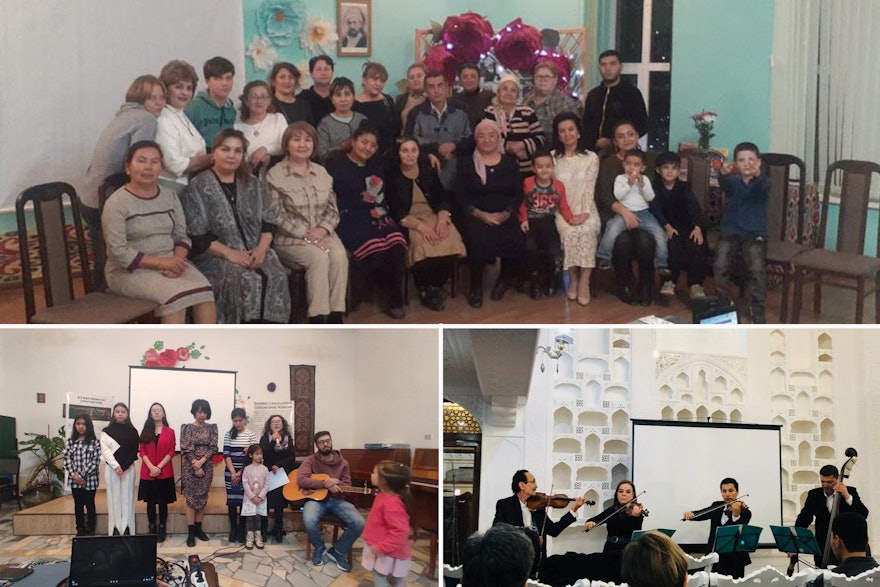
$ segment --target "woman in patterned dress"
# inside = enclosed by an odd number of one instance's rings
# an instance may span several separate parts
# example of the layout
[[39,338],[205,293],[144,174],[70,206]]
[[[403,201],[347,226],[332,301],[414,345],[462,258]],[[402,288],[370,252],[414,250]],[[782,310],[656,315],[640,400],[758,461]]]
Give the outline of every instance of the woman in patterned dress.
[[159,175],[162,168],[162,154],[158,144],[152,141],[140,141],[130,147],[124,167],[131,180],[108,198],[103,210],[102,223],[107,252],[106,279],[110,291],[123,296],[153,300],[161,304],[153,313],[165,323],[185,323],[187,310],[191,306],[193,321],[197,323],[216,323],[216,315],[213,293],[207,280],[187,259],[190,247],[184,214],[177,196],[170,190],[159,185]]
[[527,106],[518,103],[520,92],[520,84],[518,78],[511,74],[505,74],[499,81],[495,96],[485,111],[484,118],[497,122],[501,132],[503,151],[517,160],[523,178],[533,176],[532,156],[544,143],[543,128],[534,111]]
[[595,263],[595,255],[600,227],[600,220],[594,197],[600,159],[587,149],[581,136],[577,113],[566,112],[557,116],[553,122],[553,153],[556,160],[555,175],[565,186],[568,202],[574,218],[570,224],[557,214],[556,224],[562,241],[564,252],[563,268],[568,270],[570,278],[566,294],[568,299],[586,306],[590,301],[590,276]]
[[276,216],[262,183],[250,174],[245,158],[248,142],[240,131],[225,128],[215,136],[213,147],[213,167],[193,178],[181,197],[190,236],[193,242],[193,260],[213,286],[217,307],[217,317],[219,323],[285,323],[289,321],[291,303],[287,276],[274,250],[270,248],[276,229]]
[[189,547],[195,546],[195,539],[207,541],[208,537],[202,529],[202,520],[213,476],[213,466],[212,457],[218,450],[218,425],[206,423],[211,416],[211,406],[205,399],[197,399],[192,403],[191,414],[195,417],[194,423],[182,426],[181,431],[180,449],[182,458],[182,482],[186,505],[186,514],[189,533],[186,543]]
[[245,449],[258,441],[255,434],[247,428],[247,414],[243,408],[234,408],[231,414],[232,428],[224,434],[223,453],[225,464],[225,470],[224,474],[227,496],[227,505],[230,524],[229,543],[236,541],[240,543],[244,543],[245,533],[244,520],[240,520],[239,514],[243,501],[244,490],[241,481],[242,472],[246,463]]

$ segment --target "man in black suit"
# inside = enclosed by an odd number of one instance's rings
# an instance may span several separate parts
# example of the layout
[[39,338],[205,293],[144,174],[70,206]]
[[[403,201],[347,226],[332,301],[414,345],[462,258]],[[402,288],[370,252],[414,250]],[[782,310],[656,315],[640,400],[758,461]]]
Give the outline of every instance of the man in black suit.
[[[835,465],[825,465],[820,469],[819,474],[821,486],[808,492],[803,508],[796,519],[795,525],[801,527],[808,528],[815,516],[815,534],[819,547],[819,551],[823,553],[830,520],[830,512],[835,493],[840,493],[839,508],[839,513],[853,512],[867,519],[869,511],[862,502],[855,487],[848,487],[843,483],[838,481],[839,471]],[[817,567],[821,567],[822,555],[818,554],[814,558]],[[837,558],[832,556],[829,564],[837,564]]]
[[[710,520],[711,527],[707,545],[707,552],[715,551],[715,539],[718,526],[744,525],[749,523],[752,513],[743,501],[738,500],[738,482],[732,478],[724,478],[720,484],[722,501],[716,501],[706,508],[692,512],[686,512],[683,516],[685,520],[701,521]],[[729,575],[735,578],[742,578],[746,567],[751,561],[749,554],[744,552],[719,553],[719,562],[713,566],[713,571],[724,575]],[[727,507],[717,507],[725,503]]]
[[528,507],[527,503],[528,497],[536,495],[537,483],[533,474],[526,470],[518,470],[513,476],[511,486],[514,495],[498,500],[493,525],[505,523],[518,527],[524,528],[531,538],[536,550],[535,564],[532,569],[532,575],[536,573],[540,565],[546,557],[546,536],[556,537],[566,528],[576,520],[574,514],[584,503],[584,499],[580,497],[573,501],[570,510],[558,521],[551,520],[546,516],[545,508],[539,508],[532,512]]

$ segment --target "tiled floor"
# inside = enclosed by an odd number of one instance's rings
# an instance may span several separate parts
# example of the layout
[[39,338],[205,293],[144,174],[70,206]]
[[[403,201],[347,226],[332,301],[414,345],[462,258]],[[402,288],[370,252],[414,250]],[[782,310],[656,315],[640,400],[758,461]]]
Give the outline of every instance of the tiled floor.
[[[167,561],[183,562],[188,554],[197,553],[204,562],[211,562],[218,571],[220,587],[277,587],[289,585],[300,587],[368,587],[372,585],[371,573],[360,566],[363,543],[359,539],[354,546],[354,569],[348,573],[341,572],[332,561],[318,568],[305,560],[305,533],[291,533],[286,536],[282,544],[268,543],[263,551],[256,549],[249,551],[238,545],[229,546],[225,538],[212,536],[209,542],[198,542],[195,548],[187,548],[185,544],[186,535],[173,535],[159,545],[158,556]],[[0,564],[11,563],[20,566],[41,561],[69,560],[71,536],[35,536],[17,537],[12,535],[12,514],[16,511],[14,505],[5,506],[0,517]],[[407,585],[415,587],[436,587],[438,582],[427,577],[428,545],[427,539],[419,539],[414,545],[411,571],[406,579]]]

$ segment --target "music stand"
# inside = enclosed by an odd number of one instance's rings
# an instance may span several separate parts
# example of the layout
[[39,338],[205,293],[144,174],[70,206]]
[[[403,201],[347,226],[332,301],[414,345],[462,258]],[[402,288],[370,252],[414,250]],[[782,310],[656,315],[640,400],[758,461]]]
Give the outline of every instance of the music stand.
[[649,532],[658,532],[663,534],[671,538],[675,531],[674,529],[657,528],[653,530],[641,530],[633,531],[630,542],[636,542],[643,536]]
[[721,526],[717,527],[714,551],[720,554],[745,552],[748,553],[756,551],[762,528],[748,525],[733,525],[729,526]]
[[[794,555],[805,554],[820,555],[818,543],[814,535],[809,529],[796,526],[789,527],[777,526],[770,526],[776,544],[779,551]],[[800,562],[798,557],[797,564]]]

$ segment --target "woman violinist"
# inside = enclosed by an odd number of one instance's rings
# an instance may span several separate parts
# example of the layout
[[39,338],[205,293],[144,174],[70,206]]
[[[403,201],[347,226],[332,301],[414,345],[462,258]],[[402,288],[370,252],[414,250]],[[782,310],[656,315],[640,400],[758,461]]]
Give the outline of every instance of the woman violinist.
[[589,519],[586,524],[586,531],[591,530],[606,520],[608,535],[603,549],[603,553],[623,550],[629,542],[633,532],[642,529],[643,519],[648,513],[639,502],[635,501],[636,494],[634,484],[628,480],[622,480],[617,486],[613,504],[604,511]]
[[[749,523],[752,514],[745,502],[738,498],[738,482],[732,478],[724,478],[720,484],[722,501],[713,502],[710,506],[701,510],[684,512],[683,520],[703,521],[710,520],[711,526],[707,547],[707,553],[715,550],[715,537],[718,526],[725,526]],[[745,573],[745,567],[752,562],[747,552],[736,552],[719,554],[719,562],[713,566],[713,571],[736,578],[742,578]]]

